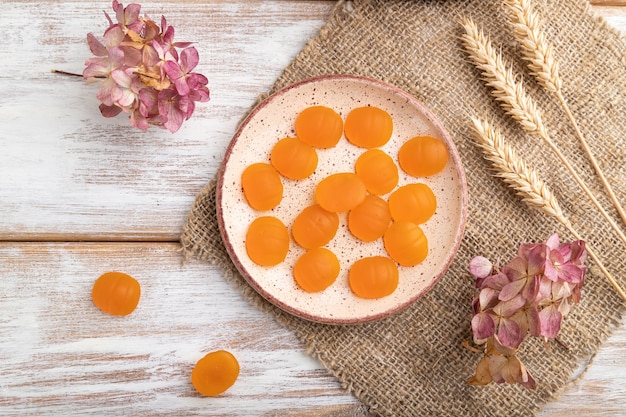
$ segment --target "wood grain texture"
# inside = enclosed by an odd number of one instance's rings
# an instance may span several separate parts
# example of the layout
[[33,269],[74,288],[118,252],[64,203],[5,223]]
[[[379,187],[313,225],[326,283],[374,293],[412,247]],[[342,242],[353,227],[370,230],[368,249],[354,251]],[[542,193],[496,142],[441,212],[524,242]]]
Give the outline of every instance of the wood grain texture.
[[[182,265],[178,244],[168,243],[135,244],[129,243],[24,244],[4,243],[0,245],[0,257],[3,261],[0,296],[0,414],[28,416],[55,415],[99,416],[162,415],[253,415],[270,414],[289,409],[296,403],[304,414],[328,409],[335,411],[358,405],[314,360],[304,354],[302,345],[293,334],[250,305],[211,267],[191,260]],[[101,312],[91,302],[91,285],[100,274],[111,270],[121,270],[134,276],[142,284],[142,294],[138,308],[128,317],[115,317]],[[196,393],[190,383],[190,373],[196,361],[208,352],[225,348],[238,357],[242,373],[235,385],[219,398],[204,398]]]
[[[0,49],[3,70],[0,77],[0,147],[0,176],[3,180],[0,190],[0,240],[95,240],[177,240],[189,206],[200,189],[214,175],[238,122],[259,96],[265,93],[285,66],[324,22],[334,3],[330,1],[261,1],[231,2],[215,0],[204,2],[178,0],[168,3],[152,3],[142,9],[154,17],[164,13],[177,30],[177,40],[193,40],[202,58],[197,70],[208,76],[212,100],[199,105],[193,118],[175,135],[154,128],[144,133],[132,128],[124,116],[106,120],[99,114],[95,85],[86,85],[81,79],[50,73],[52,68],[80,73],[90,53],[85,42],[86,33],[91,31],[99,37],[107,26],[102,11],[109,9],[109,2],[53,1],[48,4],[33,1],[5,2],[0,19],[12,47]],[[626,28],[623,9],[616,7],[594,7],[616,27]]]
[[0,22],[7,32],[12,47],[0,50],[3,68],[0,81],[0,142],[0,214],[0,240],[176,240],[194,197],[209,179],[215,175],[225,149],[240,119],[259,97],[267,91],[281,71],[323,23],[331,9],[332,3],[313,1],[255,1],[241,2],[210,1],[200,2],[151,3],[142,9],[155,19],[163,13],[176,28],[176,39],[194,41],[202,59],[196,70],[210,78],[211,102],[199,104],[193,117],[175,135],[155,127],[144,133],[130,126],[125,115],[106,120],[99,113],[95,85],[87,85],[79,78],[50,73],[52,68],[80,73],[90,53],[85,40],[89,30],[100,38],[106,27],[103,11],[110,9],[110,2],[12,2],[3,4]]
[[[0,300],[0,414],[4,416],[118,416],[203,415],[208,416],[281,415],[316,416],[364,415],[363,409],[319,364],[304,353],[303,346],[292,333],[252,306],[211,266],[192,260],[181,263],[179,244],[170,243],[22,243],[0,242],[1,275]],[[626,354],[626,330],[622,327],[602,347],[590,368],[580,381],[568,389],[560,400],[548,404],[539,417],[590,416],[621,416],[626,406],[626,373],[623,359]],[[126,318],[105,315],[92,304],[90,294],[92,284],[99,275],[110,270],[121,270],[137,278],[143,287],[138,309]],[[240,362],[241,374],[235,385],[219,398],[203,398],[196,393],[190,383],[190,372],[196,361],[206,353],[224,348],[234,353]]]
[[611,26],[619,30],[622,34],[626,35],[626,7],[606,6],[595,6],[591,8],[591,12],[599,16],[607,22]]
[[594,5],[615,6],[622,6],[626,5],[626,0],[590,0],[590,4]]
[[[176,239],[195,195],[215,173],[240,118],[269,87],[302,46],[323,25],[335,1],[284,1],[174,0],[144,4],[143,11],[154,17],[164,14],[177,30],[177,40],[194,40],[202,58],[198,70],[208,76],[213,100],[198,106],[195,116],[175,135],[155,128],[143,133],[131,128],[123,116],[107,120],[100,116],[94,88],[77,79],[50,73],[51,68],[80,72],[89,53],[84,37],[89,30],[100,36],[107,23],[101,12],[110,8],[110,1],[3,1],[0,21],[9,47],[0,48],[0,230],[0,415],[5,416],[225,416],[363,416],[365,410],[319,363],[307,356],[296,337],[245,301],[212,266],[191,260],[183,264]],[[623,324],[600,350],[586,373],[538,415],[542,417],[589,416],[616,417],[626,415],[626,329]],[[117,269],[134,275],[142,284],[143,294],[137,311],[125,318],[105,316],[90,301],[91,284],[101,273]],[[208,351],[227,348],[237,356],[243,369],[237,383],[220,398],[203,398],[196,394],[188,380],[194,363]],[[626,7],[610,7],[607,1],[591,9],[626,34]]]

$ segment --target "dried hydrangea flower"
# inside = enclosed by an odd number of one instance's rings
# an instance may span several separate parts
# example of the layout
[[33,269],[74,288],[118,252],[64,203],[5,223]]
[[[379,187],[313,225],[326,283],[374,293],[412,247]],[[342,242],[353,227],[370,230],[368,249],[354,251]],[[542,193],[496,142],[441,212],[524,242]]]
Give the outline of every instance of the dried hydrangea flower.
[[146,131],[150,125],[162,127],[173,133],[180,129],[183,122],[191,117],[195,109],[195,102],[205,102],[209,100],[208,80],[204,75],[192,72],[199,62],[199,52],[187,42],[174,42],[174,27],[168,26],[165,17],[161,18],[160,26],[146,16],[140,17],[141,5],[132,3],[126,7],[114,0],[112,4],[116,22],[105,12],[109,25],[103,34],[103,43],[90,33],[87,36],[88,45],[95,57],[86,60],[83,76],[88,82],[99,82],[100,86],[97,94],[102,115],[106,117],[113,117],[122,112],[129,114],[131,125]]
[[484,345],[484,356],[478,365],[475,374],[468,382],[475,385],[483,385],[492,382],[520,383],[533,389],[536,383],[516,356],[518,348],[528,335],[554,340],[560,331],[563,318],[569,313],[572,304],[579,302],[586,269],[585,263],[587,256],[585,242],[580,240],[569,243],[561,243],[558,234],[554,233],[545,242],[521,244],[516,257],[501,268],[496,267],[486,258],[478,256],[471,260],[469,266],[470,273],[474,276],[478,293],[472,301],[473,317],[471,322],[474,344]]

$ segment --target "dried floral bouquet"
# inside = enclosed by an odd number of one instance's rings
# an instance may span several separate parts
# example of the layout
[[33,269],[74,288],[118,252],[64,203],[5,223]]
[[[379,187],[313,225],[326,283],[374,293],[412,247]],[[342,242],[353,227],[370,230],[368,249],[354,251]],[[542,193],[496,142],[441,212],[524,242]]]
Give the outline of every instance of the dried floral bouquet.
[[[483,385],[491,383],[518,383],[533,389],[537,384],[517,356],[519,347],[527,335],[557,340],[563,318],[569,313],[572,304],[579,302],[586,271],[585,260],[590,256],[622,299],[626,301],[626,294],[603,264],[598,256],[574,228],[563,212],[550,188],[505,142],[499,130],[489,122],[473,119],[473,128],[477,142],[496,174],[517,192],[528,205],[558,220],[577,240],[570,243],[561,243],[557,234],[553,234],[545,242],[520,245],[517,256],[502,267],[495,266],[488,260],[479,256],[470,261],[470,272],[475,277],[478,293],[472,303],[473,315],[471,324],[474,344],[483,346],[481,350],[467,343],[466,347],[485,354],[468,382],[475,385]],[[470,19],[463,19],[461,23],[465,31],[461,39],[470,59],[477,67],[495,99],[510,116],[526,131],[541,138],[556,155],[575,181],[626,245],[626,237],[550,137],[535,103],[484,33]],[[562,82],[553,52],[540,28],[540,19],[533,9],[530,0],[504,0],[515,38],[521,44],[522,58],[527,61],[531,73],[545,90],[555,95],[571,123],[582,146],[620,217],[626,223],[624,212],[582,134],[562,92]]]
[[[159,26],[147,16],[140,16],[141,8],[140,4],[130,4],[125,7],[118,0],[113,0],[112,6],[116,19],[116,23],[105,13],[109,25],[103,34],[103,43],[90,32],[87,36],[87,43],[95,57],[87,59],[82,76],[90,83],[101,83],[97,93],[101,114],[105,117],[114,117],[123,112],[129,115],[131,125],[145,131],[152,125],[167,129],[173,133],[179,130],[185,120],[189,119],[195,111],[195,102],[205,102],[209,100],[208,79],[202,74],[193,72],[199,61],[199,51],[188,42],[174,42],[175,29],[162,16]],[[54,72],[75,75],[67,72],[55,70]]]

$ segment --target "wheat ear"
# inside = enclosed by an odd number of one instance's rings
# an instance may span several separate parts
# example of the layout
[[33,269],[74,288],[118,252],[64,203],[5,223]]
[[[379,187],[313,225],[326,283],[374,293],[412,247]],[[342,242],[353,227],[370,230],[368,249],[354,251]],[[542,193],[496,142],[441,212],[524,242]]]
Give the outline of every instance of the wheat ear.
[[531,73],[546,90],[554,94],[572,125],[581,145],[623,222],[626,223],[626,213],[621,205],[592,152],[579,127],[577,122],[566,101],[562,91],[562,80],[559,74],[558,63],[554,57],[553,50],[541,28],[541,20],[534,10],[530,0],[503,0],[508,9],[514,36],[521,45],[522,56],[527,62]]
[[626,236],[602,206],[588,187],[550,137],[543,122],[539,111],[533,100],[526,93],[522,83],[517,80],[511,69],[505,64],[501,55],[496,52],[487,36],[469,19],[465,19],[461,22],[465,30],[465,34],[461,37],[470,58],[478,69],[482,72],[482,76],[487,85],[492,88],[492,94],[501,105],[507,114],[517,121],[523,129],[541,138],[551,149],[569,172],[574,180],[590,199],[624,244],[626,244]]
[[[544,181],[540,179],[539,175],[520,158],[510,146],[506,144],[499,130],[488,122],[473,119],[474,129],[476,139],[483,152],[485,159],[490,161],[497,176],[501,178],[510,186],[516,190],[518,194],[527,205],[553,217],[566,227],[577,239],[584,240],[574,228],[561,209],[556,198]],[[613,277],[604,266],[592,248],[587,243],[586,250],[617,293],[626,301],[626,294]]]

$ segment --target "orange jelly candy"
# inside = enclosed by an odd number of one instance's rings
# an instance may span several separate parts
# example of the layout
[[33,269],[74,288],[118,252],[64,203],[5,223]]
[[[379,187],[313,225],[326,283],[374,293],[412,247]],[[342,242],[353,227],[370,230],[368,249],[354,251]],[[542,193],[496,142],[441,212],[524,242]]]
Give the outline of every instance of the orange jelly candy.
[[349,284],[353,293],[359,297],[369,299],[375,299],[384,297],[391,294],[396,290],[399,280],[399,273],[396,265],[392,260],[387,257],[381,256],[374,256],[360,259],[353,264],[349,272]]
[[335,282],[340,270],[340,264],[338,259],[333,252],[325,248],[318,247],[310,250],[301,255],[296,262],[293,270],[294,278],[297,283],[304,291],[311,292],[318,292],[325,289]]
[[299,180],[304,179],[311,175],[317,167],[318,161],[317,152],[311,146],[299,139],[295,138],[284,138],[277,142],[272,149],[270,156],[271,163],[278,172],[289,179]]
[[393,159],[386,153],[379,149],[370,149],[359,156],[355,165],[355,172],[363,181],[368,192],[379,195],[387,194],[397,186],[399,180],[398,169]]
[[432,190],[426,184],[418,183],[408,184],[395,190],[389,197],[388,202],[392,218],[396,221],[408,221],[420,224],[424,223],[435,213],[437,202],[436,197]]
[[449,158],[448,150],[444,142],[436,138],[429,136],[418,136],[409,140],[402,145],[398,152],[398,161],[402,169],[408,174],[414,176],[429,176],[434,175],[442,171],[445,167]]
[[92,289],[92,299],[94,304],[105,313],[118,316],[124,316],[133,312],[137,307],[140,297],[141,290],[139,282],[131,276],[121,272],[107,272],[99,277],[95,282]]
[[385,111],[377,107],[370,106],[354,108],[347,116],[345,121],[344,130],[347,140],[356,146],[366,148],[373,148],[382,146],[390,140],[393,130],[393,124],[392,117]]
[[378,196],[371,194],[366,196],[363,202],[350,211],[348,217],[348,228],[353,235],[364,242],[371,242],[383,236],[391,221],[391,215],[387,202]]
[[417,224],[404,221],[393,223],[386,231],[383,238],[385,248],[390,257],[399,264],[405,266],[414,266],[422,262],[426,257],[428,253],[428,241],[422,230]]
[[254,163],[246,168],[242,174],[242,186],[245,198],[250,206],[254,209],[261,211],[269,210],[277,206],[282,199],[283,193],[283,187],[280,176],[274,167],[266,163]]
[[298,215],[294,221],[292,227],[292,234],[296,242],[304,248],[309,249],[326,245],[336,234],[339,224],[339,218],[337,213],[327,211],[318,204],[314,204],[303,209]]
[[345,172],[331,175],[319,182],[315,190],[315,201],[322,207],[328,211],[335,212],[343,212],[352,209],[363,201],[367,193],[366,187],[361,179],[354,173]]
[[282,262],[288,253],[290,240],[288,231],[283,222],[276,218],[271,216],[263,216],[255,219],[249,226],[246,236],[245,244],[247,253],[251,260],[258,265],[263,266],[273,266]]
[[296,136],[307,144],[316,148],[330,148],[336,145],[339,141],[343,133],[343,121],[340,115],[332,109],[324,106],[313,106],[305,109],[296,117],[295,126]]
[[238,377],[240,370],[239,363],[233,354],[224,350],[219,350],[208,354],[198,361],[192,371],[191,376],[191,382],[195,389],[201,394],[207,396],[215,396],[224,392],[234,384]]

